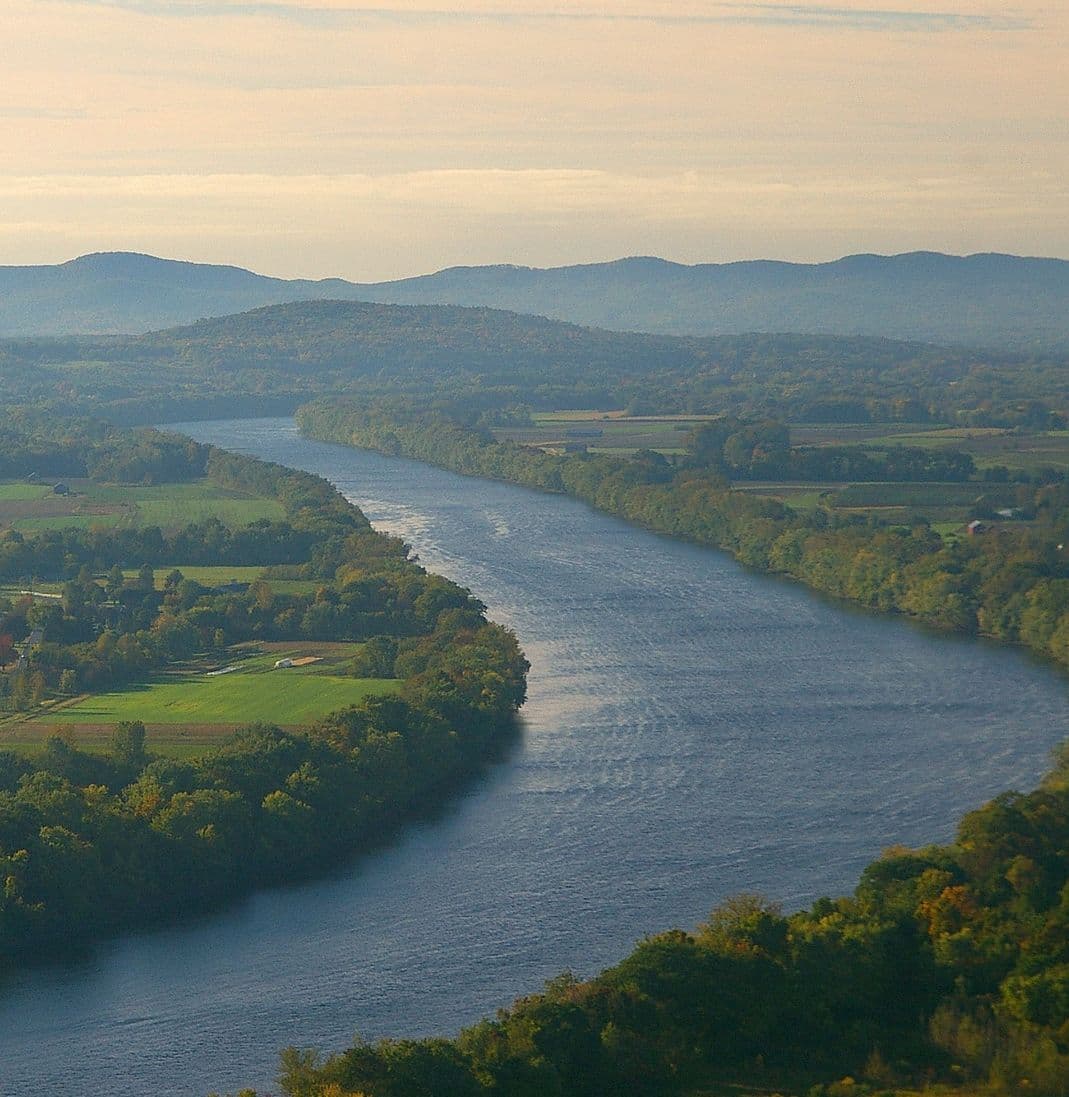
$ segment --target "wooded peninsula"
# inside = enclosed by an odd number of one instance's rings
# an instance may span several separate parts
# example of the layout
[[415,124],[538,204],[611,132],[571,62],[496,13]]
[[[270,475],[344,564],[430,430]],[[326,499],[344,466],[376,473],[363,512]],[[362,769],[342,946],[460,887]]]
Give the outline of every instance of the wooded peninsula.
[[[0,679],[5,720],[0,751],[0,971],[77,953],[102,936],[228,904],[258,886],[307,876],[377,843],[462,785],[508,743],[524,692],[527,665],[512,634],[486,620],[483,607],[468,591],[419,567],[401,541],[373,532],[362,513],[320,478],[153,432],[125,433],[95,423],[52,423],[48,432],[5,439],[8,470],[34,483],[46,474],[105,476],[112,482],[183,484],[204,481],[276,502],[283,517],[230,527],[216,518],[177,527],[70,525],[27,536],[10,529],[0,535],[0,583],[57,584],[58,595],[8,589],[0,600],[0,633],[13,666]],[[196,681],[238,670],[262,645],[351,641],[351,659],[334,677],[354,684],[353,703],[296,727],[257,723],[230,733],[205,719],[181,751],[156,754],[146,684],[179,665]],[[64,732],[66,718],[90,722],[100,716],[77,714],[78,698],[126,690],[143,719],[116,720],[100,749],[80,749]],[[270,660],[259,659],[260,690],[298,689],[301,659]],[[265,570],[266,578],[221,586],[183,576],[231,564]]]
[[[153,431],[132,431],[74,414],[79,410],[127,424],[178,416],[293,411],[306,434],[576,498],[648,529],[727,551],[747,567],[791,577],[831,597],[947,629],[1020,644],[1063,667],[1069,665],[1069,387],[1058,351],[983,351],[851,337],[752,335],[693,338],[605,332],[487,309],[301,301],[147,336],[4,341],[0,395],[12,402],[0,457],[10,521],[0,536],[0,693],[10,746],[0,754],[0,962],[8,970],[84,948],[104,935],[222,905],[258,886],[302,877],[383,840],[408,818],[461,787],[509,743],[528,668],[517,642],[468,591],[421,569],[402,542],[372,532],[364,516],[324,480]],[[500,1097],[770,1093],[839,1097],[946,1090],[959,1094],[1069,1094],[1069,781],[1064,751],[1039,790],[1006,794],[964,818],[953,844],[892,852],[867,867],[854,894],[786,915],[771,901],[745,894],[717,909],[703,926],[650,936],[623,962],[586,983],[567,975],[453,1039],[363,1041],[333,1056],[285,1051],[280,1084],[289,1097]],[[250,723],[218,708],[170,734],[153,716],[173,689],[204,698],[219,679],[253,707],[242,681],[291,704],[292,720]],[[76,746],[63,727],[89,728],[96,713],[98,741]]]

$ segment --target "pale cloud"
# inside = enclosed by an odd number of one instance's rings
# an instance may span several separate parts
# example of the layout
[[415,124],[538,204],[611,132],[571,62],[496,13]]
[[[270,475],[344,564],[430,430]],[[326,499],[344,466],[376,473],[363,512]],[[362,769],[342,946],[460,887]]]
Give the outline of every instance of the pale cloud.
[[[374,278],[399,276],[455,263],[523,261],[542,266],[610,258],[623,253],[665,253],[687,262],[787,255],[822,260],[849,251],[884,250],[890,233],[902,249],[932,246],[956,251],[1007,250],[1048,253],[1045,209],[1069,198],[1063,177],[1033,173],[1023,191],[1013,170],[938,175],[899,174],[841,175],[811,170],[790,181],[748,170],[647,175],[567,170],[509,171],[432,171],[376,176],[261,175],[55,176],[10,178],[0,181],[0,240],[17,238],[31,227],[52,260],[69,257],[60,248],[73,239],[82,251],[144,246],[167,255],[243,264],[272,273]],[[76,201],[79,214],[54,215]],[[622,221],[627,221],[626,247],[619,246]],[[277,256],[296,251],[282,264]]]
[[268,3],[7,0],[0,72],[0,262],[59,259],[90,248],[127,247],[254,265],[275,272],[378,278],[461,262],[500,261],[555,263],[650,251],[689,261],[757,255],[812,259],[847,251],[942,247],[966,251],[994,249],[1069,254],[1069,135],[1065,121],[1069,16],[1061,5],[995,2],[702,3],[697,0],[575,0],[574,4],[414,1],[371,7],[331,0]]
[[804,26],[900,31],[926,31],[984,29],[1021,29],[1031,24],[1025,16],[1005,11],[951,11],[921,7],[882,8],[856,4],[754,3],[739,2],[659,5],[655,2],[633,5],[624,3],[608,4],[570,3],[566,6],[499,3],[458,4],[446,7],[414,2],[391,5],[362,5],[340,0],[102,0],[52,0],[68,4],[115,8],[142,14],[178,18],[276,18],[311,23],[332,24],[374,21],[433,23],[456,22],[508,23],[540,21],[561,22],[629,22],[673,24]]

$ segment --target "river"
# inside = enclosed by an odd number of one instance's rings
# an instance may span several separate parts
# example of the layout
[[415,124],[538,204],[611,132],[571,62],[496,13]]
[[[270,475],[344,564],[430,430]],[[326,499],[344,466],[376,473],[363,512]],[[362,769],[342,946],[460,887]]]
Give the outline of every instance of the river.
[[532,664],[522,740],[508,757],[436,820],[413,826],[393,845],[323,880],[263,893],[199,923],[112,941],[79,966],[23,974],[0,997],[0,1094],[198,1097],[251,1084],[271,1092],[279,1047],[291,1043],[336,1049],[361,1036],[451,1033],[567,968],[586,976],[622,957],[642,935],[673,926],[692,927],[732,892],[759,890],[790,908],[851,889],[865,863],[891,843],[920,844],[949,837],[960,814],[1005,788],[1031,788],[1068,725],[1069,693],[1061,676],[1015,649],[931,634],[900,620],[865,615],[831,604],[795,585],[747,572],[722,554],[651,535],[569,500],[301,438],[290,419],[189,423],[180,428],[199,439],[324,475],[362,507],[376,526],[404,536],[426,566],[468,586],[517,634]]

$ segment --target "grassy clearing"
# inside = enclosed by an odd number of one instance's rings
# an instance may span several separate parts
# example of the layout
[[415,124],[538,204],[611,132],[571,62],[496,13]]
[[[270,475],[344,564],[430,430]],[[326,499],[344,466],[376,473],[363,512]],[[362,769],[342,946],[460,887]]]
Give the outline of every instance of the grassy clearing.
[[222,487],[208,479],[189,483],[131,487],[124,485],[90,485],[89,498],[134,510],[128,517],[132,524],[174,528],[207,518],[214,517],[229,525],[241,526],[260,519],[281,519],[284,514],[281,504],[274,500],[257,497]]
[[155,525],[164,528],[174,528],[213,516],[230,525],[244,525],[261,518],[280,519],[284,512],[278,502],[225,488],[209,480],[152,486],[99,484],[84,480],[65,481],[71,489],[70,495],[55,495],[50,485],[7,482],[0,485],[0,527],[11,527],[25,531],[74,527]]
[[148,724],[239,724],[262,721],[284,725],[305,724],[333,711],[361,702],[367,695],[391,692],[398,684],[389,680],[366,680],[316,673],[316,666],[283,670],[245,670],[210,678],[203,675],[169,678],[126,690],[95,695],[43,718],[43,724],[112,724],[127,720],[141,720]]
[[563,444],[567,442],[585,444],[594,452],[626,456],[639,449],[651,449],[667,454],[684,452],[684,440],[687,432],[710,417],[674,416],[648,417],[628,417],[622,412],[590,412],[566,411],[535,415],[536,427],[504,428],[494,432],[496,438],[536,447]]
[[895,506],[926,507],[970,507],[982,498],[991,507],[1013,506],[1015,502],[1015,490],[1012,486],[971,482],[942,483],[922,482],[867,482],[850,484],[835,496],[833,506],[840,507]]
[[[231,583],[248,584],[263,578],[275,593],[286,594],[298,594],[314,592],[323,581],[297,579],[274,578],[269,567],[254,565],[230,565],[208,566],[177,564],[161,565],[155,568],[154,577],[156,590],[163,590],[168,575],[174,570],[180,571],[186,579],[192,580],[207,588],[222,586]],[[138,575],[137,569],[123,569],[124,578],[133,579]]]
[[944,424],[912,423],[854,423],[797,424],[791,423],[790,428],[791,444],[816,446],[829,445],[852,445],[899,440],[906,435],[920,435],[950,429]]
[[41,483],[30,483],[19,481],[0,483],[0,502],[27,500],[37,500],[52,494],[52,486]]
[[[201,566],[177,564],[168,564],[155,567],[155,586],[157,590],[163,589],[168,574],[175,569],[179,570],[185,578],[195,581],[206,587],[217,586],[233,582],[250,583],[262,577],[266,569],[262,566],[227,565],[215,566]],[[123,569],[123,576],[128,579],[137,578],[138,569]]]
[[1021,470],[1031,473],[1050,467],[1061,470],[1069,469],[1069,431],[1021,431],[1002,428],[972,428],[933,429],[915,433],[891,432],[866,438],[866,443],[874,446],[903,445],[927,448],[952,448],[971,454],[978,468],[1003,466],[1011,470]]
[[[360,644],[299,642],[233,649],[214,662],[203,661],[160,676],[150,683],[75,699],[47,713],[36,712],[26,719],[10,720],[0,727],[0,748],[34,752],[51,735],[62,734],[82,749],[106,750],[116,722],[139,720],[147,724],[151,752],[174,757],[190,757],[221,742],[239,727],[258,721],[285,726],[300,726],[362,701],[365,697],[395,692],[401,682],[388,679],[355,679],[338,672],[360,648]],[[306,666],[275,669],[275,661],[288,657],[315,657],[317,661]],[[209,675],[208,670],[236,667],[228,673]]]
[[825,506],[846,513],[868,516],[886,523],[908,525],[919,519],[925,520],[946,539],[962,534],[975,504],[981,500],[989,508],[1012,507],[1015,502],[1015,487],[1010,485],[969,482],[963,483],[895,482],[814,483],[810,482],[738,482],[733,490],[775,498],[799,512]]
[[[27,723],[0,730],[0,748],[31,756],[41,751],[47,738],[59,736],[77,749],[91,753],[103,754],[110,753],[115,724],[65,726]],[[146,725],[146,749],[151,755],[180,760],[191,760],[224,743],[241,725],[175,725]]]

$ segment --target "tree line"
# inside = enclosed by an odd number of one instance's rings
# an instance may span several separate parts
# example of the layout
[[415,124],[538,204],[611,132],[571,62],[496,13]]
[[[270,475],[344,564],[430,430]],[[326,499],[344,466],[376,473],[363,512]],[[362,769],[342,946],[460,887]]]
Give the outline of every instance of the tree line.
[[[187,762],[154,758],[142,723],[119,724],[109,754],[88,753],[55,736],[33,755],[0,750],[0,971],[80,950],[103,935],[217,906],[257,886],[305,874],[374,842],[480,768],[513,734],[513,716],[524,700],[527,664],[512,633],[486,620],[484,606],[465,589],[418,566],[401,540],[374,533],[364,515],[321,477],[199,446],[181,475],[209,474],[221,483],[266,495],[282,503],[285,519],[232,529],[215,520],[175,529],[69,529],[0,537],[0,579],[20,575],[31,565],[39,578],[63,581],[61,598],[0,600],[0,631],[8,641],[35,638],[17,669],[0,676],[7,704],[26,708],[47,693],[68,694],[144,679],[172,661],[248,639],[375,640],[354,662],[349,673],[403,679],[398,696],[370,698],[303,731],[251,726],[213,752]],[[155,563],[269,564],[268,578],[225,591],[202,585],[172,567],[157,585]],[[161,437],[122,440],[109,429],[112,448],[171,450],[180,443]],[[69,423],[62,446],[87,458],[97,443]],[[310,581],[307,593],[276,593],[269,578],[274,574]]]
[[627,1092],[646,1097],[672,1097],[730,1084],[828,1097],[891,1097],[902,1087],[913,1092],[934,1082],[993,1097],[1059,1096],[1069,1092],[1069,757],[1064,749],[1041,787],[1029,794],[1007,793],[964,818],[951,845],[891,850],[866,868],[852,897],[822,900],[790,916],[759,896],[741,895],[722,905],[694,932],[672,930],[646,937],[624,961],[586,982],[564,973],[538,992],[449,1038],[363,1040],[328,1058],[292,1047],[282,1054],[280,1083],[288,1097],[609,1097]]
[[566,492],[602,510],[657,531],[726,550],[747,566],[790,576],[826,594],[878,610],[899,612],[936,627],[986,634],[1025,646],[1069,667],[1069,486],[1062,482],[1030,486],[1028,505],[1038,521],[1027,529],[1002,527],[979,536],[945,541],[926,524],[889,525],[824,509],[797,513],[778,501],[730,490],[721,467],[690,463],[673,466],[661,454],[640,451],[632,458],[595,454],[554,455],[494,439],[488,432],[470,429],[447,419],[400,413],[396,402],[387,409],[344,401],[306,404],[297,414],[302,429],[311,436],[419,459],[462,473],[501,479],[544,490]]

